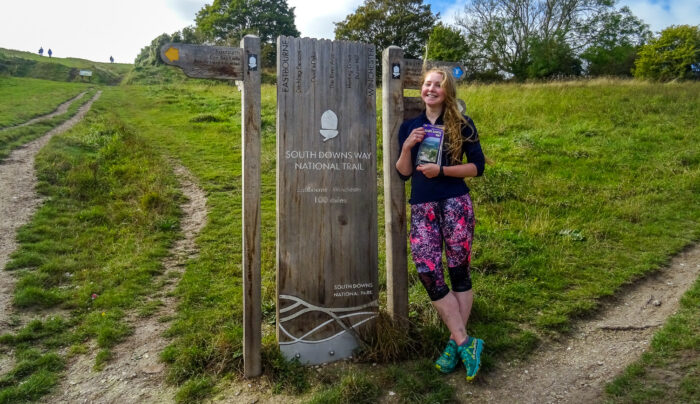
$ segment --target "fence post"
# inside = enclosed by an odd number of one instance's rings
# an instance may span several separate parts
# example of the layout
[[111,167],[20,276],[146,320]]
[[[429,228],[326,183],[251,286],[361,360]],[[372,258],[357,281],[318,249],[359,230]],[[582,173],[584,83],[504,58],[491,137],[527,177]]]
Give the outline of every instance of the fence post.
[[391,317],[400,324],[406,327],[408,318],[408,284],[406,242],[406,207],[404,182],[399,178],[395,168],[400,152],[398,144],[398,130],[404,118],[403,76],[403,51],[400,47],[390,46],[382,52],[382,114],[384,193],[386,254],[387,292],[387,309]]
[[260,41],[259,37],[247,35],[240,41],[243,52],[244,77],[242,81],[242,171],[243,193],[242,209],[243,243],[243,303],[244,307],[243,318],[243,343],[244,377],[253,377],[261,374],[261,251],[260,242],[261,214],[260,191],[261,175],[260,168],[261,144],[260,140],[261,126],[261,88]]

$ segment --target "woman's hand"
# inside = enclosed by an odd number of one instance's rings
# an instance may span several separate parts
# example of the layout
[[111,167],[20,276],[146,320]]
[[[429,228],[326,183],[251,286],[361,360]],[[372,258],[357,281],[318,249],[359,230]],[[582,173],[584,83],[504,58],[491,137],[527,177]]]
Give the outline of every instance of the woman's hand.
[[417,128],[413,129],[405,141],[402,147],[409,152],[414,146],[422,141],[425,135],[425,130],[422,126]]
[[422,172],[425,177],[429,178],[434,178],[440,175],[440,166],[437,164],[431,163],[427,163],[429,164],[421,164],[416,167],[417,171]]
[[412,130],[402,146],[399,158],[395,166],[399,173],[405,176],[409,176],[413,173],[412,160],[412,150],[415,145],[421,142],[425,135],[425,131],[423,127],[419,127]]

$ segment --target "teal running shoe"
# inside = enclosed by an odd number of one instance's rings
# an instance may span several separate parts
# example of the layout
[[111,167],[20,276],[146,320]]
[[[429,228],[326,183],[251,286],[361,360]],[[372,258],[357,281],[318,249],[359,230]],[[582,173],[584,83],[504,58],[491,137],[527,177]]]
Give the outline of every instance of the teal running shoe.
[[445,349],[441,355],[435,363],[435,367],[441,372],[446,374],[454,371],[459,361],[459,357],[457,351],[457,344],[454,340],[450,339]]
[[458,346],[458,353],[466,369],[466,380],[470,381],[474,379],[479,370],[481,364],[480,359],[481,354],[485,345],[483,340],[476,338],[470,337],[466,345]]

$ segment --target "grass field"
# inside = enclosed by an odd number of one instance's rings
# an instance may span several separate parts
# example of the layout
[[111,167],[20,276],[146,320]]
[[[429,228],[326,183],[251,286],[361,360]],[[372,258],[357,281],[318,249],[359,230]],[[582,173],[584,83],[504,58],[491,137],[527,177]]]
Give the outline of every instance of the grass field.
[[0,75],[6,75],[18,77],[29,77],[57,81],[81,82],[88,79],[79,76],[79,70],[90,70],[93,74],[89,80],[93,84],[107,84],[111,85],[118,84],[122,79],[132,68],[132,64],[120,63],[100,63],[83,59],[40,56],[34,53],[0,48]]
[[[32,222],[20,232],[21,247],[7,268],[20,273],[15,305],[38,311],[58,305],[72,311],[69,315],[36,323],[13,335],[3,336],[0,342],[15,349],[19,370],[0,380],[0,397],[18,398],[29,378],[57,378],[63,363],[57,349],[68,346],[77,355],[93,342],[105,353],[97,356],[97,367],[109,357],[109,348],[130,332],[123,322],[124,313],[137,308],[140,297],[157,293],[159,286],[148,282],[160,269],[160,260],[177,232],[177,191],[162,155],[175,157],[193,172],[206,192],[209,222],[197,239],[201,254],[189,263],[176,291],[181,303],[169,335],[173,341],[161,356],[168,365],[169,381],[181,385],[180,402],[214,394],[217,381],[239,374],[242,362],[240,231],[240,95],[233,86],[201,84],[189,85],[122,86],[106,89],[87,123],[52,141],[39,158],[41,190],[49,198]],[[491,164],[483,177],[469,181],[478,219],[472,268],[476,299],[469,331],[487,341],[484,372],[496,361],[529,354],[544,334],[566,333],[572,321],[594,312],[600,299],[665,264],[670,256],[700,238],[700,131],[695,119],[700,102],[700,83],[653,84],[630,81],[600,81],[552,84],[472,86],[460,88]],[[387,329],[361,357],[368,361],[391,360],[399,364],[375,367],[352,363],[322,376],[280,360],[274,341],[275,285],[275,94],[273,86],[264,86],[262,105],[262,239],[264,338],[264,367],[274,391],[308,395],[313,402],[372,401],[389,389],[408,402],[447,402],[453,391],[433,370],[430,363],[448,333],[439,322],[411,268],[409,335],[397,336]],[[696,286],[677,322],[698,317]],[[700,350],[696,323],[676,352]],[[617,386],[633,386],[644,374],[632,371]],[[609,387],[622,402],[632,387]],[[683,384],[700,385],[700,374],[695,370]],[[663,349],[658,354],[672,364],[677,354]],[[72,237],[60,237],[55,230],[67,227]],[[698,370],[697,354],[686,366]],[[380,252],[383,247],[383,226],[380,222]],[[380,258],[380,279],[384,279],[384,265]],[[384,203],[377,204],[382,220]]]
[[0,76],[0,129],[20,124],[32,118],[52,112],[62,103],[87,89],[89,85],[81,83],[71,83],[50,81],[30,78],[21,78]]
[[[76,89],[86,94],[83,97],[73,102],[69,107],[66,112],[47,119],[36,122],[30,125],[19,127],[9,127],[4,129],[0,129],[0,163],[4,159],[16,148],[43,135],[55,127],[66,121],[76,114],[79,108],[90,100],[97,90],[93,87],[81,87]],[[55,82],[40,80],[33,82],[29,79],[20,79],[19,84],[26,82],[37,88],[47,83],[51,89]],[[36,110],[36,105],[26,104],[24,109],[16,109],[16,116],[21,114],[25,111]],[[65,92],[71,88],[64,89],[59,86],[57,92],[61,91]],[[56,83],[59,84],[69,84],[67,83]],[[20,95],[17,99],[21,99]]]

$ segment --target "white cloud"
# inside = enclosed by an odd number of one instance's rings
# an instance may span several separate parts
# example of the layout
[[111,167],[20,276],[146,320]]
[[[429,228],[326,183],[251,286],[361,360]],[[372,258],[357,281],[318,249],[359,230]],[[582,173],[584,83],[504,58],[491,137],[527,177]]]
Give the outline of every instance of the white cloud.
[[444,24],[454,26],[456,23],[456,19],[461,16],[464,12],[464,8],[465,4],[462,2],[456,1],[454,4],[444,10],[440,15],[440,19]]
[[194,20],[195,17],[198,11],[202,9],[206,4],[212,4],[214,0],[165,0],[166,6],[171,9],[172,9],[182,18],[188,20]]
[[624,0],[619,3],[619,6],[628,6],[634,15],[650,26],[652,31],[656,33],[672,25],[695,25],[700,24],[700,4],[695,0],[672,0],[668,1],[648,0]]
[[330,0],[326,2],[315,0],[288,0],[288,5],[295,8],[295,18],[297,28],[301,33],[302,37],[334,39],[334,31],[335,27],[334,22],[339,22],[345,19],[347,15],[354,12],[358,6],[362,4],[364,0]]

